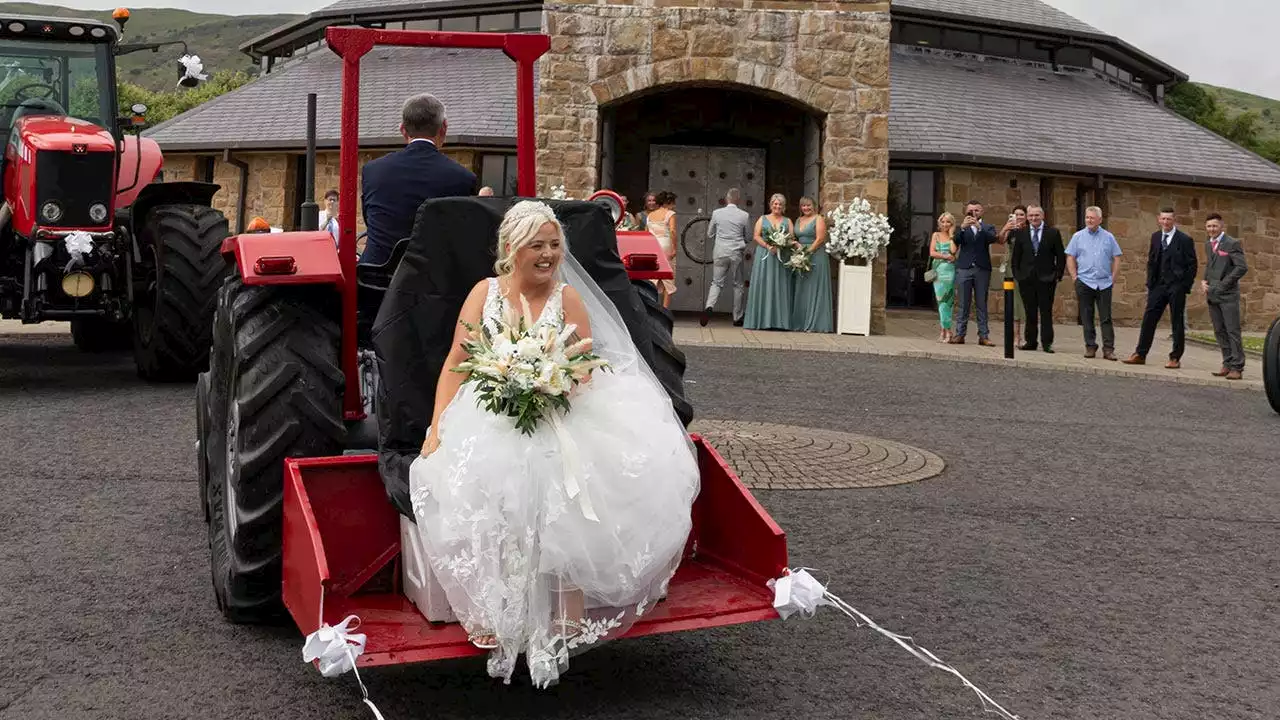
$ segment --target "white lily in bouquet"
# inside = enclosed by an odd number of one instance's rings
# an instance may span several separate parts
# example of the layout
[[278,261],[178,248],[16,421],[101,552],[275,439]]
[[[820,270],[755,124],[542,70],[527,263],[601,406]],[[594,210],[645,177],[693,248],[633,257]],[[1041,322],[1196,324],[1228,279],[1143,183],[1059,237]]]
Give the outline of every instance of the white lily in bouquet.
[[893,233],[893,229],[886,214],[874,212],[870,202],[862,198],[856,198],[847,206],[841,205],[828,213],[828,240],[826,246],[829,254],[841,261],[854,257],[864,258],[870,264],[889,243]]
[[473,337],[462,346],[471,356],[452,371],[470,374],[463,384],[474,383],[479,400],[488,411],[513,418],[517,429],[530,436],[542,420],[552,411],[569,412],[569,397],[574,388],[588,380],[593,371],[600,368],[608,369],[608,362],[590,352],[591,338],[585,338],[568,345],[577,328],[571,324],[561,329],[547,325],[530,326],[526,319],[531,316],[527,299],[522,295],[520,299],[522,313],[508,307],[500,321],[489,318],[478,327],[464,323]]
[[792,244],[794,239],[793,235],[784,227],[779,227],[775,228],[767,228],[762,233],[762,238],[768,246],[779,249],[779,252],[793,248]]

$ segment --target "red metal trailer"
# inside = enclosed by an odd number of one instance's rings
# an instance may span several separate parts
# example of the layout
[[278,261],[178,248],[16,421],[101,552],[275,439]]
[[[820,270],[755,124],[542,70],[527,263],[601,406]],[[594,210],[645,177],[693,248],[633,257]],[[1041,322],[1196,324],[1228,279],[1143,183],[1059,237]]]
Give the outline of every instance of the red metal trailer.
[[[520,196],[534,195],[533,62],[549,48],[549,37],[535,34],[458,33],[329,28],[328,45],[344,59],[338,249],[322,231],[247,235],[229,238],[223,248],[233,269],[219,296],[210,371],[201,377],[197,392],[202,497],[209,520],[212,572],[216,598],[225,617],[236,622],[262,621],[285,608],[304,635],[357,614],[368,640],[360,666],[423,661],[480,654],[457,624],[431,622],[407,599],[402,586],[401,513],[380,472],[378,455],[343,444],[345,432],[365,420],[368,385],[362,385],[362,348],[357,345],[356,221],[360,59],[376,45],[503,49],[517,68],[518,183]],[[627,633],[632,636],[705,628],[777,618],[767,581],[782,575],[787,565],[786,537],[710,445],[695,435],[702,482],[684,558],[663,600]],[[616,254],[639,295],[654,294],[647,281],[672,278],[670,266],[652,234],[618,232]],[[668,358],[683,357],[670,341],[670,316],[650,314],[646,323],[664,323]]]

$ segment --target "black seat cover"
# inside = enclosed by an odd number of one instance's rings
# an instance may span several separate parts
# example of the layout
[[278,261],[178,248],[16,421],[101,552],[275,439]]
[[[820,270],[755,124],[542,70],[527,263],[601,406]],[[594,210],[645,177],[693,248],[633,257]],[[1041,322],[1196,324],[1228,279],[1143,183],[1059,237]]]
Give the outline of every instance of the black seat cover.
[[[419,453],[433,414],[436,382],[451,345],[459,312],[473,285],[495,273],[497,230],[503,214],[517,199],[468,197],[427,200],[419,209],[410,241],[374,321],[372,335],[379,371],[377,410],[379,429],[379,467],[390,500],[403,515],[413,518],[408,482],[410,465]],[[652,365],[652,346],[644,309],[619,257],[613,221],[604,207],[592,202],[546,200],[563,224],[572,253],[607,294],[618,309],[645,361]]]

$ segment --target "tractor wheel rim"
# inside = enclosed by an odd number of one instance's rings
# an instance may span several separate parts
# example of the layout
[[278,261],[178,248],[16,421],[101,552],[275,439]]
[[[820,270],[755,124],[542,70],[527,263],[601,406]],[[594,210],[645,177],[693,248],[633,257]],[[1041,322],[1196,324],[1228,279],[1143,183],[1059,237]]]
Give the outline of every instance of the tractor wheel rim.
[[228,531],[228,539],[234,532],[237,521],[235,514],[236,501],[235,494],[240,472],[237,460],[238,452],[236,443],[239,414],[238,403],[232,398],[229,403],[226,434],[225,463],[223,489],[223,501],[225,517],[224,522]]

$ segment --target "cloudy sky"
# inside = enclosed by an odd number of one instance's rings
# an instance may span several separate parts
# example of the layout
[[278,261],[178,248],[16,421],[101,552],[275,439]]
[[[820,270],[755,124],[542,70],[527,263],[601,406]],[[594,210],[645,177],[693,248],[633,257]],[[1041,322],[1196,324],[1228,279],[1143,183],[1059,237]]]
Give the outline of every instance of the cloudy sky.
[[[1280,99],[1280,65],[1275,56],[1275,36],[1280,23],[1280,0],[1043,0],[1104,31],[1122,37],[1131,44],[1189,74],[1194,80],[1231,87]],[[335,0],[133,0],[120,0],[133,8],[174,7],[203,12],[230,14],[277,13],[306,13]],[[100,8],[109,5],[99,0],[45,0],[54,4],[83,8]]]

